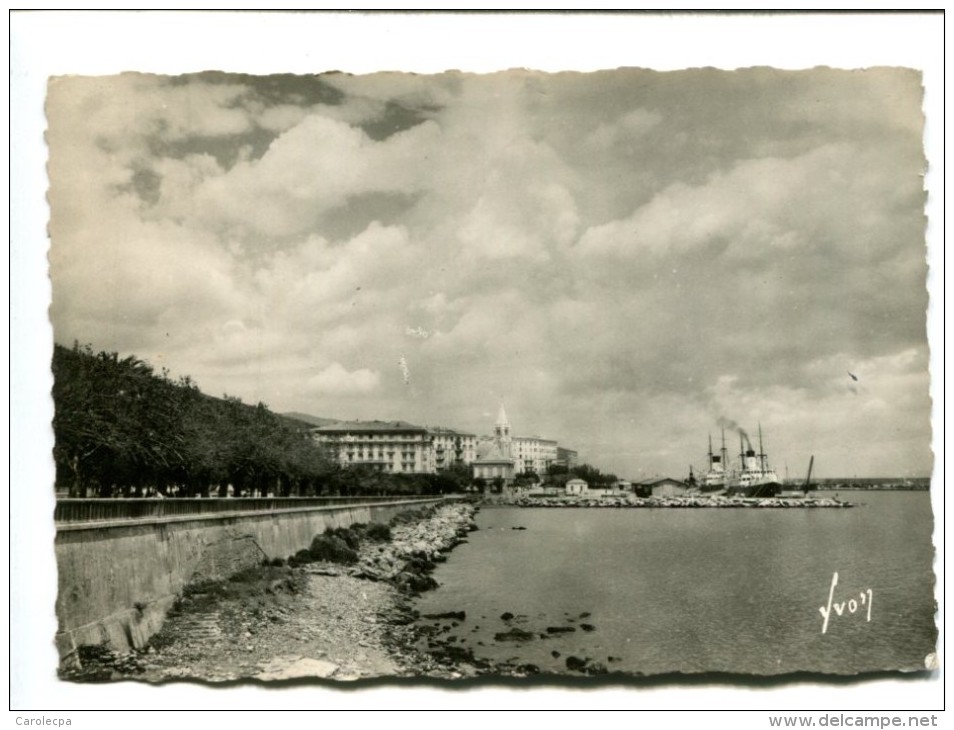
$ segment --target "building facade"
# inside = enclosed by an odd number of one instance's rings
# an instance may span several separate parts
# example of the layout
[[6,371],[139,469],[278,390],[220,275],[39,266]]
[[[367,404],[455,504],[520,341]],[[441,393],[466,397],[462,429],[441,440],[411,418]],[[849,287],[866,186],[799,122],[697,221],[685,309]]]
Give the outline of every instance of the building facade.
[[533,472],[541,477],[545,476],[550,465],[556,462],[558,446],[556,441],[535,437],[513,437],[512,442],[512,453],[514,461],[514,467],[517,474]]
[[456,465],[470,465],[476,460],[477,440],[476,435],[454,431],[448,428],[434,427],[429,429],[432,439],[432,445],[434,453],[434,464],[437,471],[441,471]]
[[556,463],[559,465],[564,466],[570,469],[578,465],[578,455],[577,451],[558,446],[557,449]]
[[339,465],[346,467],[362,465],[387,473],[435,473],[436,467],[432,435],[426,428],[399,421],[385,422],[379,421],[337,423],[311,429],[312,438],[329,452]]
[[587,494],[589,490],[588,483],[584,480],[577,478],[573,478],[566,482],[564,487],[566,495],[576,495],[581,496]]
[[657,476],[648,478],[634,483],[634,491],[638,496],[647,497],[651,496],[656,497],[672,497],[684,495],[688,490],[688,486],[683,482],[679,480],[666,477]]
[[502,404],[494,428],[494,435],[482,437],[444,427],[425,428],[402,421],[359,421],[339,422],[310,429],[312,439],[326,449],[341,467],[362,466],[373,468],[384,473],[430,474],[449,469],[456,465],[471,466],[474,478],[490,483],[499,478],[508,486],[513,484],[516,476],[530,471],[544,478],[550,466],[571,454],[570,464],[576,465],[575,452],[560,448],[556,441],[535,437],[513,437],[505,409]]

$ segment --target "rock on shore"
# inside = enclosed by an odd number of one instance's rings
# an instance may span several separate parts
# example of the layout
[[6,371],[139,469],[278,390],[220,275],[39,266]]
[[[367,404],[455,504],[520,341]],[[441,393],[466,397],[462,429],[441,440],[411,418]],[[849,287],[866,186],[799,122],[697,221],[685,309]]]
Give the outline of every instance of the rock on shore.
[[434,588],[437,584],[429,574],[438,563],[446,559],[445,554],[462,542],[470,532],[477,529],[474,520],[475,506],[468,503],[443,505],[432,513],[428,519],[392,526],[392,538],[390,542],[382,544],[369,543],[361,546],[358,562],[346,570],[349,575],[370,580],[390,582],[404,592],[415,593]]
[[361,543],[356,564],[343,564],[276,560],[274,564],[243,572],[225,581],[190,587],[145,650],[118,655],[102,647],[91,647],[83,670],[61,674],[63,678],[78,681],[137,679],[153,682],[187,679],[218,682],[244,679],[266,682],[291,679],[350,680],[386,676],[413,676],[421,673],[416,657],[404,651],[396,636],[418,616],[409,605],[409,597],[436,584],[428,573],[475,528],[473,504],[447,504],[398,516],[390,525],[390,542],[369,539]]

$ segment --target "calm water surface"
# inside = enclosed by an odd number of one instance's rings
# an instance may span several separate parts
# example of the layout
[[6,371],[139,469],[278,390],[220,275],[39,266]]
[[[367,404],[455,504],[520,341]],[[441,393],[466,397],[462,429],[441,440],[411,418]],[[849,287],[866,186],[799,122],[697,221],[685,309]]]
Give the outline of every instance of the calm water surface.
[[[928,492],[842,493],[842,498],[865,505],[850,509],[529,509],[484,507],[477,516],[479,528],[434,573],[442,587],[421,597],[417,607],[423,614],[465,609],[468,618],[448,634],[483,658],[534,663],[549,672],[566,672],[565,659],[569,654],[604,663],[609,669],[633,673],[690,672],[783,673],[801,671],[841,673],[923,668],[925,657],[936,649],[931,501]],[[834,572],[840,575],[833,602],[844,605],[843,616],[833,607],[825,635],[820,607],[827,605]],[[494,640],[494,635],[512,627],[533,631],[535,638],[524,642]],[[576,626],[577,631],[541,639],[548,626]],[[871,622],[860,594],[871,589]],[[499,618],[505,611],[516,615],[509,623]],[[596,630],[582,631],[580,623],[590,623]],[[849,598],[859,604],[853,615]]]

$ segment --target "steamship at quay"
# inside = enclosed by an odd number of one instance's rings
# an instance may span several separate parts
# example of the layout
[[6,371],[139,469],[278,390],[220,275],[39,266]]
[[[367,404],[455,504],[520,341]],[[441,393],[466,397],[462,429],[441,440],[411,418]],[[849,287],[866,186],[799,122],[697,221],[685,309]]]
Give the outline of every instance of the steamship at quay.
[[756,452],[744,431],[740,431],[740,448],[738,464],[734,468],[730,465],[726,446],[724,428],[722,434],[722,445],[719,453],[713,453],[711,434],[709,438],[708,468],[701,484],[702,491],[723,493],[727,496],[763,498],[778,496],[782,490],[782,485],[774,469],[769,466],[768,459],[763,448],[761,426],[759,426],[758,437],[759,448]]

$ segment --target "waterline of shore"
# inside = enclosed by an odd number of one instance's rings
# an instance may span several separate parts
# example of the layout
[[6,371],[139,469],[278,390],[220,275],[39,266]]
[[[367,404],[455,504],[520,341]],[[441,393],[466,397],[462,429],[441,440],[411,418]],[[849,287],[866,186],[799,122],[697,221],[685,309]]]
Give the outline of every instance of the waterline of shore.
[[[115,656],[104,650],[82,673],[63,676],[75,680],[209,681],[276,681],[302,679],[346,681],[386,677],[424,677],[452,679],[480,676],[615,674],[634,676],[667,668],[652,656],[640,658],[618,638],[622,613],[595,600],[575,602],[574,595],[597,596],[599,589],[636,570],[641,580],[654,579],[656,560],[640,560],[593,570],[610,578],[584,590],[560,589],[541,606],[531,607],[530,596],[548,595],[542,569],[505,582],[502,593],[490,600],[488,590],[506,563],[545,565],[533,546],[546,543],[545,555],[567,571],[569,563],[602,566],[606,558],[595,535],[585,540],[580,530],[607,529],[606,517],[618,533],[611,543],[653,536],[658,521],[704,520],[702,524],[672,530],[702,540],[710,529],[727,529],[723,519],[709,525],[706,508],[797,508],[854,506],[831,497],[748,499],[690,495],[652,498],[576,497],[492,499],[481,513],[481,531],[476,533],[476,503],[456,503],[400,515],[392,521],[388,538],[364,537],[353,561],[346,564],[309,560],[302,551],[284,564],[272,564],[222,583],[229,589],[205,585],[188,593],[146,650]],[[635,532],[625,509],[591,516],[552,513],[542,521],[528,521],[532,512],[512,507],[631,507],[648,509]],[[789,517],[753,514],[743,517],[752,531],[766,524],[789,525]],[[671,561],[694,575],[704,551],[673,555]],[[856,510],[837,515],[824,508],[808,519],[838,526]],[[445,566],[450,550],[472,540],[474,544]],[[456,584],[444,600],[435,577]],[[486,553],[491,538],[493,559],[475,560],[477,546]],[[731,549],[719,562],[724,571],[733,567]],[[729,548],[722,537],[705,550]],[[648,622],[652,605],[643,606],[641,625]],[[627,553],[644,556],[652,552],[635,548]],[[706,626],[708,613],[692,619]],[[728,604],[736,593],[730,591],[721,602]],[[807,527],[800,521],[795,537]],[[793,559],[808,547],[792,552]]]
[[[712,672],[774,676],[804,671],[837,674],[923,668],[936,646],[930,526],[931,504],[927,494],[867,494],[860,509],[524,509],[484,506],[477,515],[478,531],[433,573],[441,585],[414,601],[427,632],[424,643],[449,643],[461,656],[469,649],[479,659],[565,677],[591,673],[627,676]],[[860,600],[861,590],[874,590],[872,618],[845,605],[823,634],[820,607],[826,605],[835,571],[839,575],[833,601]],[[455,628],[449,620],[426,617],[467,612]]]
[[309,678],[349,681],[379,677],[422,676],[457,676],[415,649],[408,628],[417,617],[412,604],[414,595],[437,586],[430,573],[474,528],[475,505],[458,503],[401,514],[392,521],[390,540],[362,542],[354,563],[342,564],[321,561],[302,563],[302,557],[248,571],[221,582],[196,586],[187,592],[145,649],[117,654],[104,647],[84,647],[82,667],[61,670],[61,678],[76,681],[111,681],[129,679],[151,682],[190,680],[218,682],[242,680],[272,681]]

